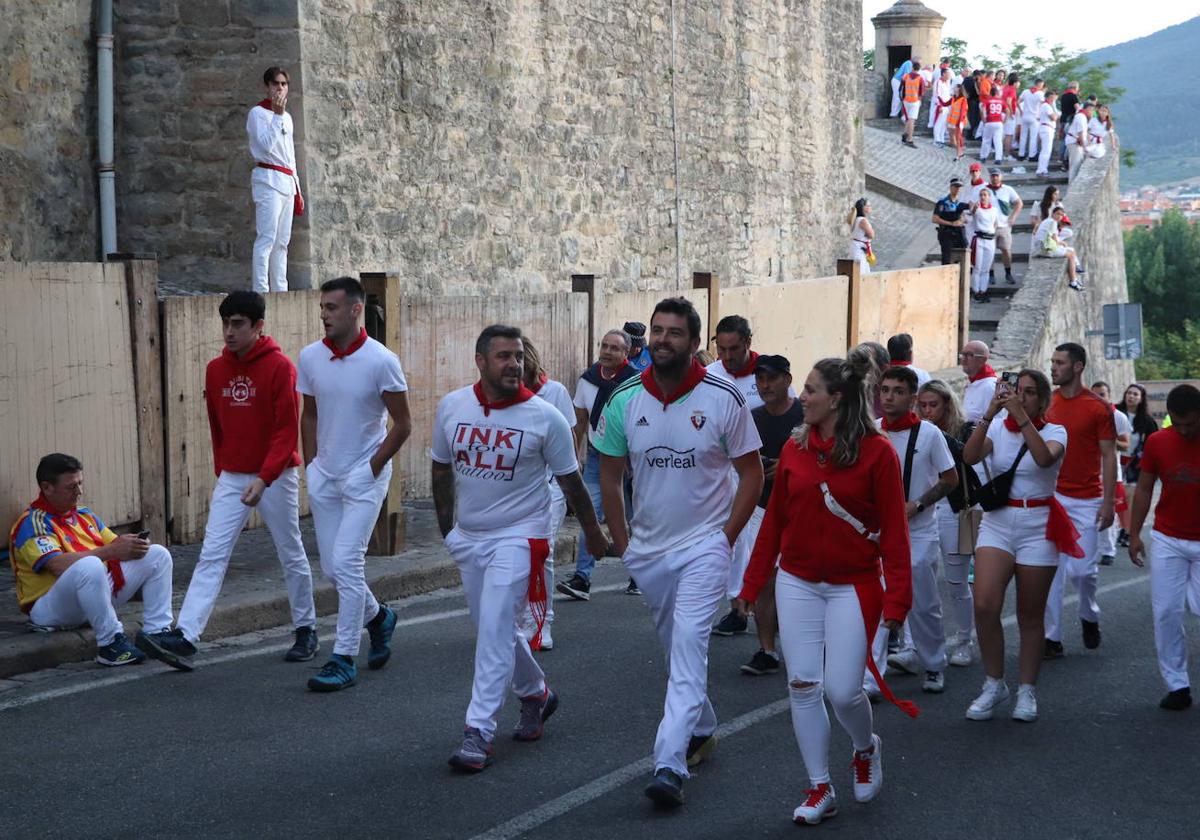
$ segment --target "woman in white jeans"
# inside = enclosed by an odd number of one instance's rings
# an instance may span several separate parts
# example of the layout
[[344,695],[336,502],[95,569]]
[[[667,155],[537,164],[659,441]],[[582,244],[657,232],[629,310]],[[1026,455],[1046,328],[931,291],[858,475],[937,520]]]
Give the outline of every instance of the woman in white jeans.
[[873,732],[872,709],[862,687],[863,667],[869,665],[884,695],[915,716],[916,707],[897,701],[876,671],[867,643],[882,619],[889,629],[899,629],[911,605],[911,565],[904,496],[898,461],[888,439],[876,429],[870,412],[869,349],[860,345],[846,359],[830,358],[819,361],[809,374],[800,397],[806,418],[780,452],[773,490],[735,608],[744,613],[754,601],[779,560],[775,593],[781,645],[788,675],[793,727],[810,782],[802,803],[793,811],[794,822],[816,824],[838,812],[829,770],[830,724],[824,703],[827,698],[853,743],[854,799],[866,803],[875,797],[882,785],[881,740]]
[[1001,618],[1007,587],[1015,575],[1017,583],[1016,610],[1019,633],[1019,688],[1012,718],[1029,723],[1038,719],[1035,687],[1043,655],[1045,606],[1061,552],[1083,556],[1076,542],[1078,535],[1054,493],[1068,436],[1064,427],[1046,422],[1043,416],[1051,401],[1051,385],[1042,372],[1026,368],[1019,373],[1015,389],[1002,379],[989,406],[964,448],[963,459],[970,466],[986,461],[992,480],[1016,466],[1006,506],[984,513],[975,555],[975,624],[986,677],[982,692],[970,705],[965,715],[971,720],[988,720],[1011,695],[1004,679],[1004,635]]
[[972,291],[975,302],[986,302],[990,279],[990,274],[995,254],[995,239],[1000,217],[999,210],[994,204],[991,190],[985,187],[979,191],[978,203],[972,206],[973,256]]

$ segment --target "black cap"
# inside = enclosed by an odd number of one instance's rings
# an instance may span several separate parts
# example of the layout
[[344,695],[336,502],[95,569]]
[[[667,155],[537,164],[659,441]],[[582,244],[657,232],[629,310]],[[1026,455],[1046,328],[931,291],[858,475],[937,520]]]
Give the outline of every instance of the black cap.
[[755,372],[762,371],[776,375],[785,374],[790,374],[790,362],[786,357],[779,355],[761,355],[757,358],[754,370]]
[[1002,175],[1002,171],[996,167],[991,167],[988,171],[990,176]]
[[951,178],[949,182],[950,186],[963,186],[963,181],[958,177],[956,176]]
[[630,338],[632,348],[639,349],[646,345],[645,335],[646,331],[646,325],[640,322],[629,321],[624,323],[622,329]]

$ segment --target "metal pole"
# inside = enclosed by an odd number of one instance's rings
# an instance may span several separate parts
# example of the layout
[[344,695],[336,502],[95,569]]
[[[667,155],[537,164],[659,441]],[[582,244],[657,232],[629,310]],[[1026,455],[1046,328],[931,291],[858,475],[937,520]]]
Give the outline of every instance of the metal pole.
[[101,231],[101,259],[106,260],[108,254],[117,252],[117,236],[115,194],[113,89],[113,0],[100,0],[98,7],[97,44],[98,116],[98,171]]

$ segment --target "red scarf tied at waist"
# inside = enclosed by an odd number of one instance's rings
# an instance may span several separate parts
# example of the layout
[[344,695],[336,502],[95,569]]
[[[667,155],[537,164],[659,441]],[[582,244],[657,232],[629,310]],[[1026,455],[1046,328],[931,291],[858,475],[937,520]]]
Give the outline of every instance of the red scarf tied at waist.
[[1062,504],[1054,496],[1042,499],[1009,500],[1009,507],[1023,507],[1027,508],[1048,507],[1049,511],[1045,533],[1045,538],[1056,546],[1059,552],[1078,559],[1084,557],[1085,553],[1078,543],[1080,535]]
[[867,645],[866,666],[873,677],[883,696],[911,718],[916,718],[920,713],[920,709],[915,703],[897,698],[879,672],[872,655],[871,644],[880,626],[883,606],[883,587],[879,578],[854,584],[862,613],[866,632]]
[[530,642],[531,650],[540,650],[542,643],[542,633],[548,610],[548,593],[546,585],[544,564],[549,555],[549,543],[547,539],[529,539],[531,561],[529,581],[527,593],[530,609],[536,623],[536,631]]
[[[256,162],[256,167],[278,171],[294,179],[295,175],[293,169],[279,165],[261,162]],[[297,181],[297,190],[294,196],[294,216],[303,216],[305,204],[303,197],[299,191]],[[271,99],[265,99],[256,104],[258,106],[273,112],[273,105]]]

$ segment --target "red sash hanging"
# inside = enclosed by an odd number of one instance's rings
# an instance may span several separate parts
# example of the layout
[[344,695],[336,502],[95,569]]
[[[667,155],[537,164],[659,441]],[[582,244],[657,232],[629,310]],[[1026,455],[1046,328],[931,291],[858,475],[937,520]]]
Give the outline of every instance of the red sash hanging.
[[[295,177],[294,171],[289,168],[283,166],[261,162],[256,162],[256,167],[277,171],[282,173],[290,177]],[[305,204],[302,196],[298,188],[294,195],[294,216],[303,216]]]
[[1022,507],[1026,508],[1049,507],[1049,513],[1044,536],[1049,541],[1054,543],[1059,552],[1078,559],[1086,556],[1084,551],[1077,542],[1081,536],[1062,504],[1054,497],[1039,499],[1030,499],[1024,500],[1010,499],[1008,503],[1009,507]]
[[896,697],[878,670],[872,654],[873,641],[880,624],[883,606],[883,586],[879,579],[855,583],[855,589],[863,615],[867,644],[866,665],[876,682],[883,696],[911,718],[916,718],[920,713],[919,707],[911,701],[901,700]]
[[530,553],[530,571],[528,587],[528,602],[536,624],[536,632],[530,643],[531,650],[540,650],[542,633],[548,609],[548,593],[545,580],[545,562],[549,556],[549,541],[545,539],[529,539]]

